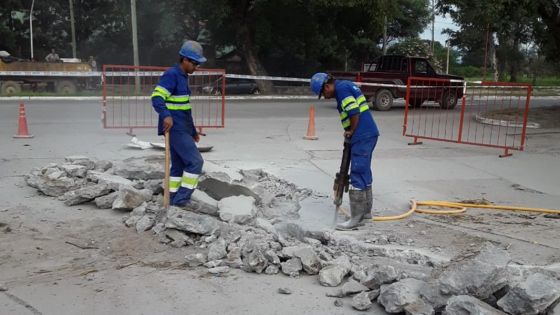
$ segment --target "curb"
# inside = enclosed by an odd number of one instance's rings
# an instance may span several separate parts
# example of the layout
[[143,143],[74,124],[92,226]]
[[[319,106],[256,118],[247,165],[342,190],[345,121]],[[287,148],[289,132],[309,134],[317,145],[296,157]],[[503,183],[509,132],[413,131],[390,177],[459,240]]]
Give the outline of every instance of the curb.
[[[475,115],[475,120],[480,123],[485,124],[497,126],[509,127],[518,128],[522,128],[523,124],[522,123],[518,123],[506,120],[493,119],[485,117],[484,117],[480,114]],[[540,124],[539,123],[527,122],[527,128],[536,129],[541,128]]]

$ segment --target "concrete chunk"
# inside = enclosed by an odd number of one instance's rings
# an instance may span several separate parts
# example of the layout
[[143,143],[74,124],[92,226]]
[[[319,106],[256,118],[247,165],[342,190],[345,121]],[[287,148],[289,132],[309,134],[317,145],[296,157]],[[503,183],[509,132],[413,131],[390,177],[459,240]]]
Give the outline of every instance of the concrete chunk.
[[321,268],[320,262],[316,254],[312,248],[308,246],[302,246],[294,251],[294,256],[300,258],[303,268],[305,272],[311,275],[318,274]]
[[104,183],[108,184],[111,189],[115,190],[119,190],[119,187],[124,186],[132,186],[133,182],[123,177],[107,173],[96,171],[89,171],[87,174],[87,179],[94,182],[99,183]]
[[295,257],[294,257],[285,262],[281,263],[281,271],[286,275],[294,277],[299,275],[299,273],[303,268],[303,267],[299,258]]
[[69,156],[65,157],[65,161],[70,164],[79,165],[83,166],[87,168],[87,170],[91,170],[95,168],[95,162],[89,158],[85,156],[77,155],[73,155],[75,156]]
[[117,198],[118,192],[112,192],[112,193],[102,196],[95,198],[94,203],[95,201],[96,206],[101,209],[111,209],[114,201]]
[[379,303],[384,306],[385,310],[390,313],[398,313],[403,312],[405,307],[410,304],[420,301],[419,291],[425,284],[425,282],[411,278],[407,278],[391,284],[381,286],[380,293],[378,300]]
[[454,295],[471,295],[481,299],[486,299],[506,285],[508,280],[506,267],[510,260],[510,256],[506,251],[488,243],[483,248],[477,255],[464,259],[455,262],[446,268],[439,278],[440,286],[440,290],[443,294]]
[[226,222],[232,223],[243,224],[248,224],[255,219],[257,210],[255,204],[255,199],[251,197],[245,196],[234,196],[225,198],[219,201],[218,206],[220,219]]
[[66,193],[58,199],[64,200],[64,205],[71,206],[91,201],[96,198],[106,195],[112,191],[107,184],[102,183],[83,187]]
[[159,179],[164,178],[164,158],[161,156],[149,156],[145,157],[133,157],[114,164],[113,168],[116,175],[129,179],[142,179],[140,180]]
[[185,256],[185,260],[186,260],[188,266],[193,267],[200,266],[207,262],[207,257],[205,254],[201,253],[197,253],[193,254],[190,254]]
[[86,166],[80,165],[68,164],[64,164],[59,167],[63,170],[64,170],[69,177],[78,177],[82,178],[86,175],[88,170]]
[[381,265],[379,266],[374,266],[366,271],[366,275],[365,279],[363,279],[361,283],[371,289],[375,289],[379,288],[382,284],[389,284],[395,282],[398,278],[398,274],[394,267],[389,265]]
[[130,186],[122,186],[119,190],[117,196],[112,205],[112,209],[119,210],[131,210],[137,207],[142,204],[142,203],[151,199],[151,191],[147,190],[138,190]]
[[365,311],[369,309],[373,306],[373,304],[368,293],[369,292],[362,292],[353,297],[352,302],[352,307],[356,309],[361,311]]
[[530,315],[539,314],[543,312],[557,300],[560,298],[560,281],[556,279],[541,273],[536,273],[529,276],[526,280],[511,288],[505,296],[498,301],[498,306],[506,312],[515,315]]
[[484,302],[479,300],[475,297],[464,295],[458,295],[460,296],[455,296],[449,299],[446,306],[444,314],[447,315],[506,315],[506,313],[496,309]]
[[143,232],[148,230],[152,228],[155,223],[155,216],[153,215],[144,215],[141,219],[137,221],[135,227],[138,233],[139,232]]
[[217,220],[210,216],[202,215],[188,211],[175,207],[171,207],[168,211],[166,224],[166,228],[171,228],[179,230],[196,234],[205,235],[210,235],[214,231],[219,228],[219,224]]
[[25,176],[26,183],[30,186],[37,189],[46,195],[54,197],[58,197],[61,196],[67,192],[80,188],[84,184],[84,180],[80,178],[71,178],[66,176],[66,172],[60,170],[54,167],[49,167],[51,168],[35,169]]
[[226,241],[222,238],[220,238],[214,242],[209,246],[208,259],[208,260],[212,261],[213,260],[218,260],[223,258],[227,255],[226,246],[227,246]]

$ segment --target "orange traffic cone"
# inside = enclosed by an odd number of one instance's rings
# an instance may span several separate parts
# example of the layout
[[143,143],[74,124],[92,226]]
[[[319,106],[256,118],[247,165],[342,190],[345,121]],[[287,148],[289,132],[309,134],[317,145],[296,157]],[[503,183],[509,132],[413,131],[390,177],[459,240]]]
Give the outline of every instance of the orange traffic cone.
[[309,119],[308,126],[307,135],[303,137],[304,139],[309,140],[316,140],[319,138],[316,136],[315,125],[315,110],[313,105],[311,105],[309,112]]
[[29,135],[26,117],[25,108],[23,103],[20,103],[19,110],[19,114],[18,131],[17,135],[14,135],[13,138],[33,138],[33,135]]

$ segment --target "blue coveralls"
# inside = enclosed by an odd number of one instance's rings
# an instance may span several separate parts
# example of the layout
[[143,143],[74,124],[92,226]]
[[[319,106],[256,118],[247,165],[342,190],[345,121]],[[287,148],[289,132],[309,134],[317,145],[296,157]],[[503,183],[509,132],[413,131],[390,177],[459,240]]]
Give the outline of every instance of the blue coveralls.
[[170,204],[180,206],[184,205],[189,202],[191,196],[198,184],[198,179],[202,171],[203,163],[202,157],[198,150],[193,138],[197,133],[192,116],[190,101],[190,96],[191,92],[188,85],[188,76],[177,64],[164,73],[160,79],[151,96],[153,107],[159,115],[158,128],[158,135],[163,135],[163,120],[167,117],[171,116],[173,120],[173,125],[169,133],[171,164],[169,189],[170,187]]
[[347,131],[350,127],[350,117],[359,115],[359,122],[351,138],[351,169],[350,180],[352,185],[355,189],[364,190],[372,185],[373,179],[371,169],[372,154],[377,142],[379,131],[371,113],[365,97],[357,86],[352,82],[344,80],[335,80],[335,95],[337,102],[337,108],[340,114],[342,126]]

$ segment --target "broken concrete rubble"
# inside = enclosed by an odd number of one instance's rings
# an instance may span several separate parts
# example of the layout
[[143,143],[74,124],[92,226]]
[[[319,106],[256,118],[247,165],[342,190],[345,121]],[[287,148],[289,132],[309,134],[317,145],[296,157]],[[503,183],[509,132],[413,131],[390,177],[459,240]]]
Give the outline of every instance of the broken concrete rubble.
[[107,184],[101,183],[87,186],[70,191],[59,197],[59,200],[63,200],[65,205],[70,206],[76,205],[91,201],[98,197],[100,197],[108,194],[112,191]]
[[[161,207],[161,177],[149,179],[163,170],[163,159],[159,157],[147,162],[145,158],[137,158],[132,167],[120,163],[112,169],[109,163],[96,163],[92,171],[89,159],[75,158],[61,165],[53,164],[33,171],[28,177],[28,183],[62,197],[69,204],[94,200],[98,208],[115,208],[133,210],[123,221],[127,226],[135,228],[138,232],[151,231],[163,243],[176,247],[194,246],[183,250],[199,252],[185,256],[187,266],[205,266],[211,274],[219,275],[229,272],[232,268],[271,275],[279,273],[295,277],[304,273],[316,276],[322,286],[341,287],[328,295],[335,297],[354,296],[352,307],[361,310],[379,306],[373,302],[379,294],[378,302],[389,312],[403,312],[416,315],[440,313],[445,310],[471,309],[469,305],[498,305],[512,314],[520,314],[510,309],[526,307],[526,314],[533,314],[533,309],[541,313],[553,306],[555,295],[541,295],[523,282],[513,285],[507,274],[511,266],[507,252],[489,244],[478,253],[460,257],[445,265],[447,261],[440,255],[404,246],[413,242],[403,242],[404,236],[374,234],[387,242],[364,242],[346,234],[328,231],[310,230],[294,219],[301,199],[309,193],[261,171],[241,171],[214,165],[205,170],[203,190],[196,190],[189,205],[184,208],[170,207],[167,211]],[[148,172],[138,169],[144,162],[149,163]],[[375,257],[375,265],[371,266],[368,257]],[[527,274],[518,273],[517,278],[526,278]],[[556,292],[547,285],[547,293]],[[457,296],[470,295],[461,301]],[[542,279],[534,282],[548,283]],[[471,295],[485,301],[475,300]],[[528,302],[518,297],[525,296]]]
[[403,312],[405,307],[420,300],[419,290],[425,285],[424,281],[411,278],[407,278],[391,284],[381,286],[378,302],[383,306],[388,313],[398,313]]
[[251,222],[255,219],[257,211],[255,204],[255,199],[251,197],[245,196],[233,196],[222,199],[218,203],[219,213],[220,219],[226,222],[232,223],[243,224],[247,224]]
[[281,269],[283,274],[293,277],[298,276],[300,271],[303,269],[300,258],[294,257],[285,262],[281,263]]
[[70,164],[83,166],[87,168],[87,170],[91,170],[95,168],[95,162],[89,158],[88,157],[79,155],[74,155],[76,156],[69,156],[65,157],[65,161]]
[[131,180],[136,179],[144,180],[155,179],[160,179],[164,178],[164,156],[159,156],[136,157],[126,159],[113,165],[114,174]]
[[47,167],[40,169],[35,169],[25,176],[26,183],[30,186],[37,189],[47,196],[58,197],[66,193],[66,192],[80,188],[85,182],[83,178],[69,178],[66,173],[55,166],[53,167]]
[[508,281],[507,272],[506,268],[511,259],[508,253],[504,250],[499,248],[494,245],[487,243],[478,254],[471,257],[463,258],[453,262],[444,270],[438,278],[440,285],[440,290],[443,294],[458,295],[471,295],[481,299],[485,299],[506,285]]
[[114,201],[117,198],[118,192],[112,192],[112,193],[102,196],[95,198],[94,202],[95,202],[96,207],[102,209],[111,209]]
[[334,297],[343,297],[370,290],[369,288],[361,284],[357,281],[353,279],[349,279],[346,283],[344,283],[340,289],[338,289],[332,293],[327,293],[327,296]]
[[366,272],[366,276],[361,283],[371,289],[375,289],[379,288],[382,284],[390,284],[398,279],[398,274],[394,267],[389,265],[382,265],[380,266],[373,266],[369,268]]
[[506,315],[506,313],[496,309],[484,302],[479,300],[475,297],[464,295],[458,295],[460,296],[455,296],[449,299],[446,306],[444,314],[447,315]]
[[301,246],[296,249],[293,253],[295,257],[300,258],[303,269],[307,274],[313,275],[319,273],[321,266],[320,262],[315,252],[312,247],[306,246]]
[[435,312],[432,306],[428,304],[421,300],[417,301],[409,304],[404,307],[405,314],[408,315],[433,315],[436,313]]
[[512,287],[505,296],[500,299],[497,303],[500,308],[511,314],[519,315],[524,314],[528,315],[539,314],[543,312],[556,301],[560,298],[560,280],[554,278],[540,273],[536,273],[531,275],[524,281]]
[[209,216],[203,215],[198,214],[175,207],[170,207],[167,214],[166,228],[171,228],[191,233],[203,235],[209,235],[215,230],[219,228],[219,222],[214,218]]
[[152,192],[146,189],[142,190],[138,190],[131,186],[120,186],[117,196],[112,205],[112,209],[117,210],[132,210],[140,205],[144,202],[150,200],[152,195]]
[[137,232],[143,232],[148,230],[152,228],[155,223],[155,216],[153,215],[144,215],[137,221],[135,225]]
[[67,176],[72,177],[79,177],[84,178],[87,173],[88,169],[86,166],[80,165],[68,164],[64,164],[60,166],[61,169],[66,172]]
[[120,176],[114,175],[110,173],[106,173],[97,171],[89,171],[87,174],[87,179],[93,182],[98,183],[104,183],[108,184],[111,189],[117,191],[122,186],[132,186],[133,182],[127,179]]
[[207,256],[205,254],[201,253],[197,253],[193,254],[190,254],[185,256],[185,259],[188,266],[193,267],[200,266],[204,264],[207,260]]
[[353,297],[352,302],[352,307],[356,309],[361,311],[365,311],[369,309],[373,306],[373,304],[370,298],[370,296],[368,292],[362,292]]
[[227,247],[226,241],[222,238],[220,238],[214,242],[209,246],[208,257],[209,260],[216,260],[224,258],[227,254],[226,245]]

